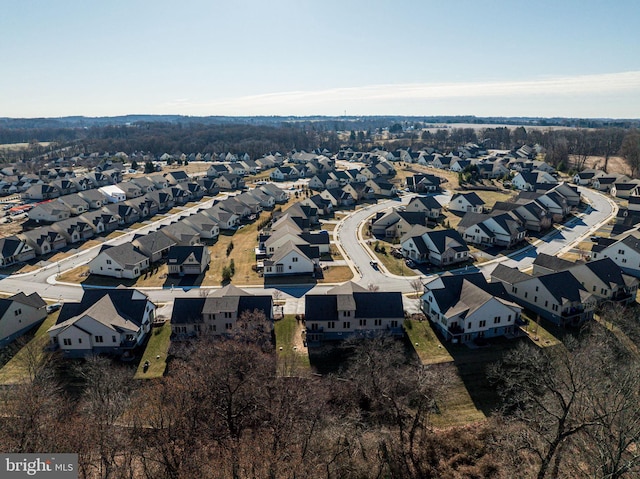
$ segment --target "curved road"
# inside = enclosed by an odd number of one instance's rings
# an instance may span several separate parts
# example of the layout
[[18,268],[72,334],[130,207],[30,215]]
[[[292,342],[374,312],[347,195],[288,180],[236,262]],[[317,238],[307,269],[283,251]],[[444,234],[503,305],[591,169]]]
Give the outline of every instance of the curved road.
[[[569,222],[560,230],[554,230],[535,244],[512,254],[483,264],[475,268],[488,276],[499,262],[522,269],[530,266],[538,253],[556,255],[567,250],[608,222],[617,210],[615,203],[604,195],[592,190],[581,188],[581,192],[591,204],[590,212]],[[372,255],[368,247],[359,242],[358,230],[362,223],[375,213],[408,202],[413,195],[405,195],[399,199],[385,201],[357,210],[339,223],[336,229],[336,237],[353,269],[357,270],[356,281],[362,285],[375,284],[383,291],[396,291],[409,292],[413,291],[409,281],[419,276],[394,276],[375,269],[370,266]],[[80,300],[83,290],[79,286],[55,283],[55,277],[59,270],[64,271],[85,263],[94,257],[100,245],[30,273],[8,276],[0,280],[0,290],[13,293],[22,291],[27,293],[38,292],[41,296],[55,300]],[[303,299],[307,292],[321,293],[329,289],[330,285],[306,286],[278,286],[287,302],[285,312],[304,312]],[[210,204],[213,200],[208,201],[168,217],[162,220],[109,241],[112,245],[131,241],[134,235],[157,229],[160,225],[176,220]],[[198,288],[186,291],[180,289],[142,288],[155,302],[170,302],[176,297],[200,296]],[[255,293],[272,294],[276,288],[265,289],[257,285],[242,288]],[[448,195],[437,195],[438,199],[447,202]]]

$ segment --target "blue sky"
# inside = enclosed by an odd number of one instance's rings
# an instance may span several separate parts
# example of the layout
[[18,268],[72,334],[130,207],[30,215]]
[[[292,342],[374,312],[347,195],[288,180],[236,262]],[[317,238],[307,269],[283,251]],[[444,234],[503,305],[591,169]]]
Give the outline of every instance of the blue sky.
[[133,113],[201,115],[348,115],[398,114],[403,115],[550,116],[640,118],[640,1],[556,0],[552,1],[450,0],[443,1],[277,0],[102,0],[1,0],[0,23],[0,117],[45,117],[75,115],[108,116]]

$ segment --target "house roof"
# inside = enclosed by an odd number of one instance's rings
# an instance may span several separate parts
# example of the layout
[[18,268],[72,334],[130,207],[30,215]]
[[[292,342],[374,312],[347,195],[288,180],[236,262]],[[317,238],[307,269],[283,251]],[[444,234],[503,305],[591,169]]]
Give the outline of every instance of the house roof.
[[503,264],[499,264],[491,273],[491,277],[498,279],[509,284],[515,284],[519,282],[528,280],[532,278],[532,277],[522,272],[517,268],[509,267]]
[[[16,302],[30,307],[38,309],[46,307],[46,302],[40,297],[38,293],[32,293],[27,296],[24,292],[20,292],[13,295],[8,298],[0,300],[3,302],[8,302],[9,306],[11,302]],[[0,312],[0,317],[4,314],[4,310]]]
[[630,278],[629,276],[624,274],[620,267],[610,258],[605,258],[593,261],[584,264],[584,267],[588,269],[592,272],[602,281],[611,287],[616,286],[623,286],[627,285]]
[[562,259],[556,256],[548,255],[544,253],[539,253],[535,259],[533,263],[534,266],[538,266],[554,271],[560,271],[568,269],[576,265],[576,263]]
[[[431,242],[432,242],[438,253],[444,253],[448,248],[452,247],[459,252],[469,250],[462,236],[454,229],[444,229],[442,230],[433,230],[427,231],[424,235],[428,237]],[[456,245],[453,243],[459,243]]]
[[121,318],[140,326],[147,306],[148,298],[145,294],[135,289],[125,288],[118,288],[114,289],[102,289],[88,290],[84,291],[81,301],[77,303],[73,302],[65,302],[60,311],[56,326],[81,314],[89,309],[103,298],[108,297],[113,308]]
[[485,202],[474,192],[471,192],[467,193],[458,193],[453,196],[451,200],[451,202],[452,202],[459,197],[462,197],[467,201],[473,206],[480,206],[485,204]]
[[21,239],[14,235],[14,236],[0,238],[0,253],[4,259],[5,258],[13,256],[18,253],[24,243]]
[[561,304],[563,299],[566,299],[572,302],[576,302],[583,301],[586,291],[584,287],[580,283],[569,271],[561,271],[559,272],[543,275],[537,277],[540,281],[556,300]]
[[114,261],[121,265],[126,269],[131,269],[149,258],[137,251],[132,243],[124,243],[124,244],[116,246],[103,245],[99,254],[105,254],[111,258]]
[[[306,295],[305,302],[305,321],[335,321],[338,317],[339,306],[348,307],[355,305],[355,318],[402,318],[404,314],[402,299],[402,294],[398,292],[370,292],[366,291],[341,294],[310,295]],[[352,298],[352,300],[347,299],[340,296],[346,296]]]
[[410,204],[415,202],[420,203],[430,210],[435,209],[440,209],[443,207],[436,198],[432,196],[418,196],[411,199]]
[[206,247],[207,246],[198,245],[194,246],[173,246],[169,248],[167,259],[167,264],[183,264],[192,254],[198,263],[202,263]]
[[134,238],[133,242],[141,249],[147,250],[153,254],[159,252],[166,250],[177,243],[166,235],[156,231],[143,235],[139,235]]

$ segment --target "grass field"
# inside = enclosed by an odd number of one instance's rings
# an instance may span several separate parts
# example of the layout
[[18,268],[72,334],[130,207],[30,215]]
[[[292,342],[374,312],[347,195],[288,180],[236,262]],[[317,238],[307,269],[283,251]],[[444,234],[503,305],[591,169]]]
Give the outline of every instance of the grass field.
[[[161,377],[164,375],[167,365],[168,350],[170,345],[171,327],[170,322],[167,321],[160,327],[153,328],[145,350],[133,379],[151,379]],[[144,365],[145,361],[149,361],[149,369],[144,373]]]
[[310,371],[310,363],[306,348],[299,347],[301,340],[295,336],[300,334],[302,326],[296,321],[295,316],[290,314],[275,323],[275,329],[278,375],[287,376]]
[[48,329],[54,325],[58,319],[59,311],[49,315],[37,329],[31,339],[19,349],[15,355],[0,370],[0,384],[15,384],[28,381],[33,373],[34,369],[46,359],[48,354],[44,349],[49,342]]
[[446,363],[453,362],[453,358],[442,344],[433,330],[428,320],[422,321],[410,320],[406,320],[404,327],[406,333],[415,351],[423,365]]

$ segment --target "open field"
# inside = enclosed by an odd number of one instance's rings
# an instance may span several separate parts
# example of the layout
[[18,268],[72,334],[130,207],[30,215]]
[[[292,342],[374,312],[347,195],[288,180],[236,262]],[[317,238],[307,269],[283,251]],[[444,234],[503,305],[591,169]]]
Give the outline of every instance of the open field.
[[[7,144],[0,144],[0,151],[2,150],[15,151],[19,150],[26,149],[28,148],[30,144],[28,143],[11,143]],[[51,142],[39,142],[39,145],[43,147],[47,147],[50,143]]]
[[[607,173],[613,173],[629,175],[631,174],[631,170],[623,158],[616,156],[611,156],[609,160],[607,167]],[[602,169],[604,165],[604,157],[598,156],[591,156],[587,158],[585,165],[586,168]]]

